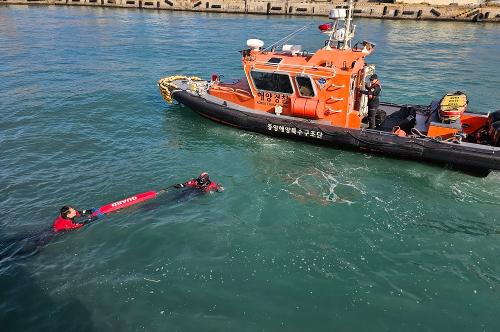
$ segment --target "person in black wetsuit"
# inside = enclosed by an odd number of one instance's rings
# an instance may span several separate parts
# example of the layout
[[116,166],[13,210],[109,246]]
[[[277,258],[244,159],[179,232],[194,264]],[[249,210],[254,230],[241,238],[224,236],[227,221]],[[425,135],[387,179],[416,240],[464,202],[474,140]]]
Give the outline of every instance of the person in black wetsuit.
[[366,86],[366,90],[360,90],[361,93],[368,96],[368,111],[369,129],[375,129],[376,127],[375,117],[379,106],[379,98],[381,91],[381,87],[380,82],[377,75],[374,74],[370,76],[370,84]]

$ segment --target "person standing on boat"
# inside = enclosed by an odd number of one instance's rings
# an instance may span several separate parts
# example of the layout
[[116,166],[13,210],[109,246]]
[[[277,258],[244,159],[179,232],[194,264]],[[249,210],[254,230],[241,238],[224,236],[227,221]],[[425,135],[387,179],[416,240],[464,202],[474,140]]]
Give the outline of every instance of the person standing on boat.
[[380,82],[377,75],[375,74],[370,76],[370,84],[366,84],[366,90],[360,90],[361,93],[368,96],[368,111],[369,129],[375,129],[376,127],[375,119],[376,115],[379,105],[379,96],[381,92],[381,87]]
[[211,181],[207,172],[202,172],[198,177],[188,181],[180,184],[176,184],[174,187],[177,189],[187,187],[199,190],[206,193],[213,191],[221,192],[225,189],[222,186],[213,181]]

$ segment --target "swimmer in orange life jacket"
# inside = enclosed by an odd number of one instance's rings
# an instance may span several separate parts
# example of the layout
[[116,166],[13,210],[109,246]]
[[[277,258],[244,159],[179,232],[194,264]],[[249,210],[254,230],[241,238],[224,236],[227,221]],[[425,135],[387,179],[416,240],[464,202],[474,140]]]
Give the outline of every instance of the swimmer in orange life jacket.
[[181,184],[176,184],[174,187],[177,189],[187,187],[200,190],[206,193],[213,191],[221,192],[225,189],[220,185],[213,181],[211,181],[207,172],[203,172],[196,178],[188,181]]
[[[98,219],[102,216],[102,214],[94,215],[93,214],[97,209],[92,209],[80,211],[77,210],[71,206],[63,206],[60,211],[60,214],[53,224],[53,230],[56,232],[80,228],[89,223]],[[81,220],[82,221],[77,221],[77,218]]]

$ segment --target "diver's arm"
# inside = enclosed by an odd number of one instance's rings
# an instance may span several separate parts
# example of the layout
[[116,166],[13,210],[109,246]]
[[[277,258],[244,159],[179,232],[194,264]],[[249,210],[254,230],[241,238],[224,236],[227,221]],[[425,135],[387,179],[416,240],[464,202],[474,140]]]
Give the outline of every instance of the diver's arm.
[[81,216],[85,216],[92,215],[94,209],[86,209],[88,210],[77,211],[80,217]]
[[[101,213],[96,208],[92,208],[90,209],[85,210],[81,211],[77,211],[79,212],[79,217],[78,215],[79,220],[74,224],[82,225],[82,226],[97,220],[105,216]],[[97,210],[97,215],[94,215],[94,211],[95,213]]]
[[183,186],[185,186],[193,188],[197,188],[199,186],[197,181],[195,180],[197,179],[193,179],[188,181],[184,183],[183,182]]
[[77,221],[73,224],[80,225],[77,227],[81,227],[97,220],[101,219],[104,215],[94,215],[96,216],[91,215],[90,216],[79,218],[81,219]]
[[193,187],[196,186],[196,180],[194,179],[187,181],[183,183],[177,184],[173,187],[177,189],[183,188],[187,186],[189,187]]

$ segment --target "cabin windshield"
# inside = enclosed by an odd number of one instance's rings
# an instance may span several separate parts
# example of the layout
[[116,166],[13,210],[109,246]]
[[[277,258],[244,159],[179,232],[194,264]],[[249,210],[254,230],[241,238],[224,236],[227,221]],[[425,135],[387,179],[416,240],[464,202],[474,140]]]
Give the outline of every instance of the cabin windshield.
[[289,74],[268,72],[255,71],[251,71],[251,76],[255,86],[257,90],[261,90],[279,93],[288,94],[292,94],[294,93]]
[[310,78],[305,76],[297,76],[296,79],[297,86],[299,91],[299,95],[302,97],[313,97],[315,96],[315,92]]

